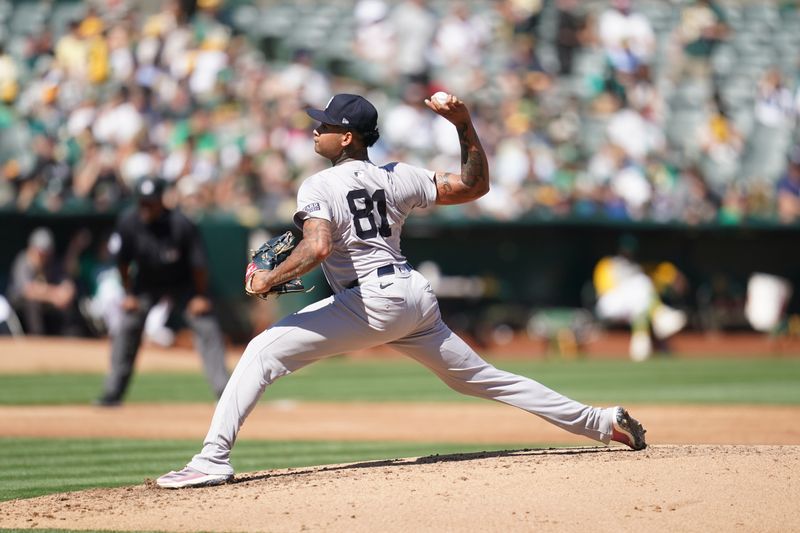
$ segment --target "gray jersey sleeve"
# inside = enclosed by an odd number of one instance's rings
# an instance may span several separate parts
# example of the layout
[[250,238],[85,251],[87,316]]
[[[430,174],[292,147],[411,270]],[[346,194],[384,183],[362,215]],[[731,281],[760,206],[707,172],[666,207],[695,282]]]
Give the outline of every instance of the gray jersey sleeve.
[[393,185],[399,193],[398,198],[404,199],[406,209],[409,211],[414,208],[425,208],[436,203],[437,195],[437,190],[434,178],[436,173],[434,171],[398,162],[389,164],[384,167],[389,172],[394,175]]
[[330,221],[332,220],[331,207],[326,200],[326,196],[320,184],[320,180],[315,176],[313,176],[303,182],[298,191],[297,200],[297,209],[293,217],[293,221],[298,228],[302,229],[303,222],[309,218],[320,218]]

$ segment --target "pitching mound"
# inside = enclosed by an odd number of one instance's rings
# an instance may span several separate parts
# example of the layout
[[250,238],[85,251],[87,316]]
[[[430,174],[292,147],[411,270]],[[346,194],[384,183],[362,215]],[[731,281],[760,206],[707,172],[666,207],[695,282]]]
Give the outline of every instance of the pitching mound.
[[426,457],[242,474],[232,483],[221,487],[172,491],[159,489],[150,481],[138,486],[116,489],[101,489],[0,503],[2,527],[185,531],[357,532],[388,531],[557,531],[561,532],[678,531],[790,531],[800,526],[800,446],[654,446],[641,453],[620,448],[584,448],[514,451]]

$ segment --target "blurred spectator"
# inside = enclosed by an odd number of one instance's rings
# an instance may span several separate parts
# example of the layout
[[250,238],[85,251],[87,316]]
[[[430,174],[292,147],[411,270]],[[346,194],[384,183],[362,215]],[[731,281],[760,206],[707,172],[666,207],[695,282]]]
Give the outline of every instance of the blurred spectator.
[[644,218],[647,207],[652,199],[652,187],[646,176],[642,167],[632,162],[628,162],[612,175],[609,185],[615,196],[624,201],[626,217],[635,220],[640,220]]
[[0,41],[0,103],[10,104],[16,99],[19,92],[19,69],[15,58],[6,52],[2,43]]
[[786,172],[776,185],[778,216],[782,222],[791,224],[800,222],[800,145],[796,145],[789,153]]
[[578,0],[558,0],[556,4],[557,8],[557,28],[556,45],[559,63],[559,75],[568,76],[573,73],[573,58],[576,51],[583,47],[586,40],[585,34],[586,19],[578,10],[579,4]]
[[388,112],[383,120],[382,136],[399,150],[410,150],[418,153],[433,152],[437,149],[434,144],[432,124],[436,118],[436,114],[431,114],[423,102],[427,92],[426,86],[420,83],[411,82],[405,84],[401,101]]
[[783,75],[780,69],[773,66],[764,72],[756,87],[757,91],[754,110],[756,119],[759,124],[772,128],[788,128],[792,126],[795,118],[795,109],[791,91],[787,86]]
[[355,56],[365,64],[361,71],[366,81],[376,83],[391,79],[394,74],[392,60],[395,53],[395,42],[397,37],[394,33],[388,19],[390,8],[388,3],[383,0],[359,0],[354,9],[354,13],[356,24],[355,34],[353,40],[353,51]]
[[408,79],[421,80],[428,76],[430,68],[430,58],[429,49],[435,35],[437,24],[437,19],[427,5],[426,0],[401,0],[391,11],[389,21],[392,33],[396,38],[396,54],[394,60],[397,69],[400,76]]
[[525,204],[523,189],[526,182],[532,178],[533,164],[532,155],[522,134],[502,140],[496,149],[495,176],[492,187],[486,195],[479,200],[482,210],[498,220],[512,220],[518,218],[524,210]]
[[520,90],[525,94],[537,96],[551,89],[553,85],[552,77],[540,60],[536,46],[536,41],[534,37],[520,36],[513,41],[507,71],[510,76],[517,76],[521,85]]
[[68,25],[69,31],[58,40],[55,47],[55,57],[58,67],[63,71],[65,76],[78,80],[86,80],[88,52],[87,46],[80,31],[81,22],[78,20],[71,20]]
[[621,238],[618,253],[613,256],[604,257],[596,264],[593,274],[593,285],[597,297],[595,309],[598,316],[601,320],[628,324],[632,331],[629,349],[630,358],[635,361],[643,361],[651,356],[653,349],[651,330],[657,340],[662,341],[672,336],[685,326],[687,319],[685,313],[664,304],[658,289],[681,284],[682,277],[673,265],[664,264],[656,269],[658,286],[654,283],[654,279],[648,276],[634,258],[638,245],[634,236],[626,235]]
[[114,154],[111,149],[92,140],[88,140],[76,165],[73,180],[72,193],[75,200],[87,200],[93,208],[99,212],[109,211],[120,203],[127,190],[117,173],[114,162]]
[[257,161],[253,163],[256,167],[252,169],[258,179],[257,189],[260,193],[256,206],[260,212],[263,220],[282,220],[294,212],[296,201],[292,184],[289,178],[290,173],[288,161],[283,152],[275,151],[266,153]]
[[131,148],[131,152],[120,161],[120,176],[125,184],[134,184],[145,176],[158,174],[162,166],[164,156],[159,147],[155,144],[151,144],[144,138],[140,138],[135,146]]
[[36,156],[32,170],[20,183],[17,199],[17,207],[24,211],[36,203],[52,211],[59,211],[71,186],[72,174],[72,169],[65,159],[63,151],[58,149],[53,138],[43,135],[39,135],[34,140],[34,148]]
[[540,0],[502,0],[496,4],[499,12],[507,24],[510,38],[515,38],[521,36],[530,37],[536,33],[544,3]]
[[601,44],[605,51],[607,59],[612,67],[623,72],[631,73],[641,64],[649,64],[655,49],[655,34],[648,18],[643,14],[632,11],[633,5],[631,0],[611,0],[611,7],[602,12],[598,21],[598,36]]
[[690,225],[715,222],[721,203],[719,196],[710,189],[700,168],[696,166],[689,166],[680,173],[680,179],[676,187],[674,194],[677,212],[681,220]]
[[734,225],[741,224],[747,214],[747,200],[745,188],[739,183],[735,183],[727,186],[725,190],[721,205],[719,209],[718,222],[723,225]]
[[[214,210],[232,213],[251,224],[286,216],[297,177],[312,172],[321,164],[307,149],[312,137],[305,106],[323,107],[325,97],[337,91],[369,93],[384,100],[387,111],[380,126],[385,133],[373,154],[376,159],[427,159],[435,151],[442,169],[457,164],[460,148],[438,130],[450,127],[418,110],[422,99],[440,88],[470,100],[490,160],[503,163],[496,194],[463,210],[471,217],[506,218],[502,196],[513,195],[514,213],[682,222],[687,186],[680,177],[688,165],[698,165],[707,186],[720,199],[702,219],[746,224],[751,218],[778,219],[774,183],[780,176],[800,103],[791,92],[800,76],[800,68],[781,57],[783,75],[771,69],[758,84],[743,79],[763,62],[756,56],[719,62],[713,75],[707,67],[716,43],[730,34],[726,12],[744,26],[741,44],[764,45],[766,25],[744,18],[747,7],[698,1],[683,6],[680,20],[664,16],[664,10],[624,0],[585,4],[563,0],[550,7],[540,1],[463,2],[435,5],[424,0],[359,0],[355,4],[356,27],[338,27],[337,38],[351,38],[350,55],[340,56],[338,47],[315,49],[291,39],[295,32],[265,37],[232,15],[238,8],[210,0],[197,4],[171,0],[133,14],[124,4],[86,6],[85,14],[63,26],[50,19],[42,31],[8,44],[0,63],[0,149],[5,181],[0,200],[21,210],[120,209],[130,198],[132,183],[145,173],[160,172],[170,183],[170,199],[195,216]],[[703,64],[690,83],[673,86],[665,76],[675,61],[662,57],[660,46],[670,32],[681,37],[678,53]],[[775,31],[777,45],[791,38],[791,14],[768,25]],[[706,91],[719,79],[720,93],[707,121],[702,117]],[[249,184],[235,177],[241,159],[249,160]],[[622,150],[621,158],[609,157],[608,140]],[[43,178],[42,167],[61,173],[55,180]],[[425,213],[447,216],[459,208]],[[268,16],[271,7],[250,6]],[[315,12],[297,22],[312,24]]]
[[26,334],[37,335],[78,335],[82,334],[76,300],[76,286],[73,280],[69,278],[63,266],[55,256],[55,245],[52,232],[48,228],[41,227],[34,230],[29,237],[27,248],[19,253],[13,262],[8,290],[8,300],[19,316]]
[[144,131],[145,123],[141,111],[143,106],[141,90],[132,91],[126,87],[121,87],[107,103],[99,108],[94,123],[92,130],[96,141],[105,144],[111,144],[123,151],[130,150],[135,142]]
[[310,50],[300,49],[295,51],[292,60],[287,66],[276,73],[276,88],[282,91],[286,91],[285,95],[299,98],[302,103],[309,106],[324,106],[331,92],[330,84],[325,74],[314,66],[313,59],[313,54]]
[[710,60],[715,46],[727,38],[730,31],[723,8],[716,2],[712,0],[696,0],[681,9],[680,20],[676,29],[677,37],[681,50],[681,57],[675,60],[675,64],[678,68],[677,78],[707,78],[710,73]]
[[663,130],[666,116],[668,112],[668,106],[663,94],[654,81],[652,75],[652,69],[646,65],[640,65],[631,76],[624,78],[625,99],[629,106],[639,111],[642,116],[661,130]]
[[[665,148],[665,139],[663,129],[654,121],[655,117],[652,113],[644,114],[637,108],[620,106],[610,117],[607,128],[607,133],[609,141],[622,148],[626,156],[636,163],[643,163],[647,156],[654,152],[659,152]],[[643,110],[649,111],[649,107]]]
[[715,98],[711,111],[706,121],[702,123],[697,132],[697,143],[700,147],[701,155],[700,166],[709,177],[712,186],[717,190],[721,191],[725,189],[736,176],[744,148],[744,138],[735,123],[731,120],[719,98]]
[[53,34],[47,26],[36,32],[33,32],[27,36],[24,42],[24,47],[21,58],[26,68],[35,70],[37,66],[36,63],[43,58],[53,57],[54,52]]
[[766,70],[758,82],[754,108],[755,125],[746,145],[741,173],[746,180],[762,179],[771,183],[778,179],[785,164],[785,158],[791,139],[791,133],[795,123],[796,113],[792,95],[786,84],[780,69],[774,67]]
[[122,24],[115,24],[109,29],[107,37],[109,60],[109,74],[114,83],[128,84],[132,78],[135,70],[135,60],[133,53],[130,33],[127,27]]
[[435,32],[430,54],[432,63],[437,69],[441,78],[446,79],[450,90],[458,94],[463,94],[465,90],[469,90],[470,84],[474,69],[480,66],[484,52],[490,38],[489,28],[483,18],[473,14],[467,4],[461,1],[457,1],[449,4],[448,10],[438,22],[438,26]]
[[109,55],[109,47],[107,39],[107,32],[104,21],[98,14],[95,8],[90,6],[84,18],[80,23],[78,30],[79,35],[84,39],[86,59],[86,70],[87,80],[93,84],[100,84],[106,81],[109,77],[110,72]]
[[220,27],[214,27],[213,31],[206,33],[198,49],[194,50],[185,60],[191,63],[187,68],[190,72],[188,79],[188,85],[190,90],[200,102],[207,102],[216,97],[218,79],[221,74],[228,66],[228,57],[225,51],[230,38],[228,29]]

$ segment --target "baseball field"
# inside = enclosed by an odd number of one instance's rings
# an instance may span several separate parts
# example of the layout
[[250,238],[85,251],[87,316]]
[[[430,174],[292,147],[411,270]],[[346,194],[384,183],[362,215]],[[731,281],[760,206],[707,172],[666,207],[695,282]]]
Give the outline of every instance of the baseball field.
[[[693,338],[684,334],[675,340],[675,354],[635,364],[625,359],[625,338],[609,338],[604,348],[579,359],[548,358],[537,348],[524,345],[496,348],[485,355],[497,366],[531,377],[575,399],[598,405],[623,404],[646,425],[649,449],[638,453],[617,445],[606,447],[571,435],[512,407],[459,396],[417,364],[384,350],[340,356],[309,367],[274,384],[248,419],[233,453],[235,481],[222,487],[175,491],[157,489],[151,481],[168,470],[180,468],[198,450],[213,411],[213,397],[201,373],[199,359],[189,348],[143,348],[126,404],[118,408],[92,407],[107,366],[108,346],[104,340],[0,339],[0,529],[13,530],[357,532],[368,531],[593,531],[800,531],[800,349],[790,344],[777,347],[760,337]],[[229,366],[235,364],[239,349],[229,349]]]

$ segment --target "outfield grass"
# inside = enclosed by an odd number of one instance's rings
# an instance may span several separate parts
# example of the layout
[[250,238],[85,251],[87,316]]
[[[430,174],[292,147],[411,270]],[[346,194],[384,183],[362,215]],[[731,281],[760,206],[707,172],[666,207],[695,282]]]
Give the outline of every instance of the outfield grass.
[[[568,396],[587,403],[627,403],[650,404],[679,403],[750,404],[800,404],[800,359],[762,358],[748,359],[681,359],[659,358],[638,365],[624,360],[532,361],[501,361],[496,363],[498,367],[533,378]],[[453,392],[419,364],[407,360],[367,361],[334,358],[308,367],[275,383],[263,397],[267,400],[289,399],[303,401],[480,401]],[[0,405],[34,405],[88,403],[99,394],[103,377],[95,374],[28,374],[24,375],[0,375]],[[131,402],[211,402],[215,400],[201,374],[137,373],[134,378],[127,400]]]
[[[198,450],[198,442],[194,440],[170,440],[60,439],[0,438],[4,458],[0,465],[0,501],[89,488],[122,486],[142,483],[147,478],[153,479],[170,470],[182,467]],[[519,445],[488,445],[401,443],[307,442],[244,441],[238,442],[232,453],[232,462],[237,471],[245,472],[292,467],[345,463],[429,455],[510,449],[519,449]]]

